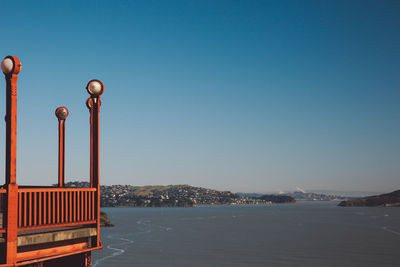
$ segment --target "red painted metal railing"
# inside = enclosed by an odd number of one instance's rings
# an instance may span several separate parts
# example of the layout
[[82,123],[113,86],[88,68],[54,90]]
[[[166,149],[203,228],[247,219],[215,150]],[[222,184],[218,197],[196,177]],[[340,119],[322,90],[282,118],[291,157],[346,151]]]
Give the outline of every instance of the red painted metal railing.
[[4,219],[3,215],[5,208],[6,210],[5,204],[6,190],[4,189],[0,189],[0,233],[5,233],[6,230],[4,228]]
[[19,230],[27,230],[76,225],[95,224],[97,220],[97,213],[95,209],[96,194],[97,188],[19,188],[18,193],[18,226]]

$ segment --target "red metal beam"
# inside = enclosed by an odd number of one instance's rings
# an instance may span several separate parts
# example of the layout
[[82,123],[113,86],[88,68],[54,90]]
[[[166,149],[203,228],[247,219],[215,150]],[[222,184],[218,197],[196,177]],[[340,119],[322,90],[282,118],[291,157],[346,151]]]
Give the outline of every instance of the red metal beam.
[[31,251],[18,253],[17,256],[17,261],[21,261],[35,259],[41,258],[49,256],[53,256],[59,254],[63,254],[73,252],[75,252],[88,248],[88,242],[81,242],[83,243],[79,243],[71,245],[62,246],[50,248]]
[[83,221],[67,223],[57,223],[45,225],[42,225],[30,226],[18,228],[18,231],[22,231],[39,229],[52,228],[69,226],[86,225],[92,224],[96,224],[96,220],[92,220],[90,221]]
[[94,188],[54,188],[56,187],[49,188],[45,187],[43,188],[19,188],[19,192],[68,192],[87,191],[95,191],[98,189]]

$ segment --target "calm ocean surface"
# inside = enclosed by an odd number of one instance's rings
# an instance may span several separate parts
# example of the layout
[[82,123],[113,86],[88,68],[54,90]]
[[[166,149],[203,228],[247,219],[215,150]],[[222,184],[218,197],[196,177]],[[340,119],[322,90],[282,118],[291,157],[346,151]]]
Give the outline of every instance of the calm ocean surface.
[[294,204],[251,206],[221,206],[189,208],[104,208],[115,227],[102,229],[103,251],[93,252],[93,265],[98,267],[143,266],[273,266],[400,266],[400,208],[345,208],[336,206],[338,202],[301,202]]

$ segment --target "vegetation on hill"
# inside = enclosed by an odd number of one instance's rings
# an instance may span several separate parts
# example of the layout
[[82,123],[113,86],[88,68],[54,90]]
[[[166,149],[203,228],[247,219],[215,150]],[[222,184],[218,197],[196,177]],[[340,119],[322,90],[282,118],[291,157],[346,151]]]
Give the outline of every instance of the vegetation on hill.
[[385,207],[395,206],[400,207],[400,190],[398,190],[393,192],[385,194],[375,196],[371,196],[352,200],[344,201],[340,202],[338,206],[360,206],[364,207],[379,206],[387,206]]

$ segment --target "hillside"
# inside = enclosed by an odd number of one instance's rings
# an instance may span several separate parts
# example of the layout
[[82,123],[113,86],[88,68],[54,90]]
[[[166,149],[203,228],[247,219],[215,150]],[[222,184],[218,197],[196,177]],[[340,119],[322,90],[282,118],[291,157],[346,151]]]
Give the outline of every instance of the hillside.
[[[253,204],[282,203],[282,201],[267,200],[253,197],[246,197],[227,191],[221,191],[185,185],[151,186],[111,185],[113,186],[101,186],[101,207],[118,207],[122,206],[129,207],[193,207],[199,205],[230,205]],[[87,187],[90,185],[86,182],[70,182],[65,185],[68,187]]]
[[[332,201],[345,200],[352,199],[354,198],[330,194],[325,194],[310,192],[305,192],[295,191],[293,192],[285,192],[284,194],[280,194],[278,195],[285,196],[289,196],[293,198],[297,201],[297,200],[304,201]],[[259,198],[264,194],[258,193],[244,193],[240,192],[236,194],[238,194],[242,196]],[[273,194],[274,196],[277,194]]]
[[384,206],[388,207],[393,206],[400,207],[400,190],[398,190],[393,192],[385,194],[375,196],[371,196],[352,200],[344,201],[340,202],[338,206],[347,206],[345,207],[352,206],[370,207],[377,206]]

